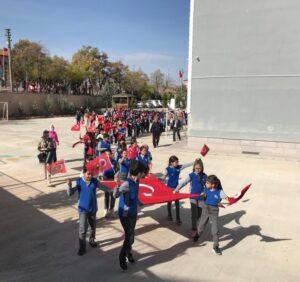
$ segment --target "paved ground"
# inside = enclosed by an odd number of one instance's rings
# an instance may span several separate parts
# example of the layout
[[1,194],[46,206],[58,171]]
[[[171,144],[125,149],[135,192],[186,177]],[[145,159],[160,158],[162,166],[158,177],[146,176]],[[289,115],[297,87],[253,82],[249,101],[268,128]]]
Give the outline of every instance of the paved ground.
[[[122,229],[118,220],[103,220],[103,193],[99,192],[99,207],[97,227],[97,240],[101,243],[98,249],[88,249],[87,255],[80,257],[76,256],[77,242],[77,223],[76,198],[66,198],[64,181],[68,177],[77,177],[81,163],[82,147],[70,148],[79,135],[69,130],[74,121],[70,118],[21,120],[0,124],[0,247],[0,281],[178,281],[300,281],[299,267],[300,257],[299,251],[300,227],[299,215],[300,211],[299,199],[300,193],[300,163],[241,156],[230,156],[214,155],[212,151],[204,158],[205,170],[208,174],[215,173],[221,178],[225,192],[231,196],[245,185],[253,182],[253,186],[243,200],[236,205],[221,210],[220,219],[221,247],[224,254],[220,257],[213,254],[210,233],[208,229],[198,244],[192,243],[189,236],[190,226],[189,202],[185,200],[180,208],[184,224],[179,227],[166,220],[166,205],[157,205],[144,208],[140,212],[136,230],[136,240],[134,246],[134,253],[138,262],[129,268],[128,273],[120,273],[118,265],[118,254],[122,241]],[[68,175],[61,175],[54,178],[55,187],[46,187],[43,177],[42,168],[38,165],[36,147],[42,130],[49,127],[51,123],[55,124],[61,142],[58,155],[67,161]],[[174,144],[169,137],[163,137],[160,148],[152,150],[154,161],[154,172],[161,173],[166,166],[168,157],[172,154],[176,154],[182,163],[193,161],[199,154],[185,148],[184,141]],[[146,137],[140,142],[149,142],[150,138]],[[189,172],[189,168],[183,172],[182,177]]]

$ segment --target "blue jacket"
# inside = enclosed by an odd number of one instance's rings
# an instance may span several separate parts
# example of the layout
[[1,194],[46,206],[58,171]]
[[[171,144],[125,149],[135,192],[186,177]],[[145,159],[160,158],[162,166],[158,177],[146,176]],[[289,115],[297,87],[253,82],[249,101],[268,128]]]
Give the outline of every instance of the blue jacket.
[[169,188],[175,189],[178,185],[179,180],[179,176],[181,171],[182,166],[180,165],[174,168],[170,166],[169,166],[166,168],[168,180],[167,182],[167,186],[171,187]]
[[141,163],[147,168],[149,167],[150,159],[148,155],[147,154],[144,156],[143,157],[140,153],[137,158],[137,160]]
[[92,178],[89,184],[87,186],[87,184],[83,178],[79,178],[76,182],[76,186],[73,188],[69,188],[68,193],[70,196],[74,194],[77,190],[78,192],[78,210],[79,212],[88,213],[93,213],[97,212],[98,208],[97,207],[97,202],[96,189],[97,191],[99,181],[95,178]]
[[123,163],[120,163],[120,172],[121,174],[125,174],[128,175],[130,167],[130,161],[129,159],[125,159],[127,160],[123,161]]
[[98,144],[97,151],[98,149],[98,155],[99,155],[104,152],[111,149],[110,143],[103,140],[100,140]]
[[205,188],[205,193],[206,197],[205,202],[206,205],[213,206],[217,207],[221,200],[221,189],[210,190],[210,189]]
[[139,183],[134,181],[130,178],[126,179],[129,185],[129,191],[122,194],[121,195],[119,201],[118,214],[121,216],[133,216],[137,215],[138,196],[139,184]]
[[193,199],[199,200],[203,200],[203,199],[200,195],[204,190],[205,189],[205,185],[207,176],[205,173],[200,173],[202,174],[198,175],[194,172],[193,172],[189,174],[189,175],[191,182],[191,186],[190,193],[193,194],[197,194],[200,196]]

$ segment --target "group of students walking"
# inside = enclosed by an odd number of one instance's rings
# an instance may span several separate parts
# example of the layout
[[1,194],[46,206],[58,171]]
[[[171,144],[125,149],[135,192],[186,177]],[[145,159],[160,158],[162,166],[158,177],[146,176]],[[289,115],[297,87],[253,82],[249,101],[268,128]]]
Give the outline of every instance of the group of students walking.
[[[68,195],[72,195],[77,191],[79,195],[78,209],[79,213],[79,246],[78,255],[83,255],[86,251],[86,235],[89,224],[91,229],[88,242],[91,247],[98,247],[95,238],[96,223],[97,201],[96,190],[105,188],[101,183],[101,179],[108,179],[116,181],[116,187],[113,192],[105,191],[105,207],[107,211],[113,212],[115,199],[119,198],[118,209],[118,216],[124,231],[125,237],[119,256],[119,263],[122,270],[127,270],[127,262],[134,263],[135,261],[132,251],[132,246],[134,242],[134,232],[136,224],[138,212],[138,202],[139,180],[147,175],[151,167],[151,154],[146,144],[138,148],[135,139],[127,149],[126,144],[121,143],[113,156],[110,147],[106,151],[115,165],[108,171],[104,171],[103,175],[99,178],[93,177],[87,169],[83,168],[82,176],[76,182],[74,187],[68,179]],[[190,199],[191,213],[191,221],[192,237],[195,243],[199,238],[209,220],[211,223],[211,230],[213,238],[213,251],[217,254],[222,254],[219,245],[218,218],[219,209],[218,206],[221,200],[227,198],[226,194],[223,192],[220,180],[214,175],[207,176],[204,172],[204,167],[201,159],[196,159],[192,164],[193,170],[181,182],[179,179],[181,171],[191,165],[180,165],[178,157],[174,155],[169,158],[168,165],[161,180],[165,181],[168,187],[177,193],[186,185],[190,184],[190,192],[192,195]],[[175,201],[176,221],[178,225],[182,224],[180,216],[180,208],[179,201]],[[167,205],[167,217],[169,221],[173,220],[172,213],[172,204],[170,201]],[[137,146],[135,155],[132,153],[134,146]],[[109,203],[112,203],[109,208]]]
[[[68,180],[67,194],[71,196],[78,192],[79,232],[79,244],[78,255],[83,256],[86,252],[86,238],[88,227],[90,225],[90,232],[88,244],[95,249],[98,245],[96,241],[96,216],[98,208],[97,201],[97,189],[105,190],[104,196],[105,218],[115,218],[115,201],[119,198],[117,213],[125,235],[124,241],[119,256],[119,263],[122,270],[127,270],[127,262],[134,263],[135,259],[132,253],[132,246],[134,242],[134,233],[138,212],[138,202],[139,180],[144,177],[152,170],[152,156],[147,143],[139,147],[135,137],[132,136],[129,147],[125,141],[125,136],[129,137],[126,123],[118,123],[118,131],[123,137],[112,140],[102,124],[99,132],[87,132],[82,139],[84,144],[84,165],[80,176],[73,185],[72,181]],[[214,175],[207,176],[204,171],[204,166],[202,161],[199,157],[192,163],[181,165],[177,156],[173,155],[168,159],[168,164],[161,179],[174,193],[178,193],[183,187],[190,185],[191,228],[193,241],[197,242],[209,220],[213,239],[213,251],[220,256],[218,222],[219,204],[222,199],[227,199],[219,179]],[[38,147],[40,153],[39,157],[46,165],[56,161],[56,149],[59,144],[58,137],[52,124],[50,131],[45,130]],[[93,175],[87,168],[89,163],[93,158],[106,153],[112,166],[98,175]],[[152,121],[153,147],[158,147],[161,128],[158,116],[154,116]],[[180,203],[178,199],[175,203],[175,221],[177,225],[181,225],[180,208]],[[180,139],[180,134],[178,130],[181,126],[179,121],[176,117],[170,125]],[[102,181],[115,181],[117,187],[113,190],[106,189]],[[167,202],[167,219],[173,222],[172,207],[172,202]],[[179,181],[182,170],[192,166],[192,170],[183,180]],[[50,175],[45,169],[46,177],[50,183]],[[112,145],[116,142],[117,147],[114,151]],[[113,118],[119,112],[111,112]]]

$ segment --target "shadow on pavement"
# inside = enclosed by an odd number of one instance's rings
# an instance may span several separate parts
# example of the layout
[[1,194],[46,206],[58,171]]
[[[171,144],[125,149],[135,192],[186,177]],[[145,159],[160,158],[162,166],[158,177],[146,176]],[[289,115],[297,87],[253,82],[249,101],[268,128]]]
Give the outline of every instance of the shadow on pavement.
[[[200,243],[194,244],[189,236],[190,222],[190,209],[181,207],[180,211],[183,222],[183,226],[178,226],[173,222],[168,222],[166,218],[167,212],[165,204],[151,210],[142,208],[139,218],[149,217],[157,222],[145,225],[137,225],[136,234],[138,240],[143,243],[143,235],[159,228],[165,228],[184,237],[183,241],[173,245],[166,245],[164,249],[159,249],[150,242],[144,242],[153,250],[144,252],[134,253],[138,262],[129,268],[128,273],[121,273],[118,264],[118,255],[123,237],[120,233],[122,229],[120,224],[116,226],[116,220],[106,220],[102,218],[97,221],[99,233],[107,227],[112,227],[108,234],[111,238],[100,240],[100,246],[95,250],[88,247],[87,254],[83,257],[77,257],[76,252],[78,243],[78,225],[77,220],[70,220],[60,223],[41,212],[36,208],[47,209],[53,209],[74,204],[78,197],[67,198],[65,191],[59,191],[46,195],[41,195],[27,201],[22,201],[0,187],[0,197],[1,201],[0,210],[2,217],[0,223],[0,243],[1,247],[0,258],[1,269],[0,274],[0,281],[111,281],[127,280],[134,281],[168,281],[168,279],[158,277],[150,269],[154,266],[168,262],[178,257],[185,255],[189,248],[198,248],[206,244],[211,237],[209,225],[200,240]],[[240,225],[240,218],[247,214],[244,210],[220,216],[220,225],[221,241],[230,240],[222,249],[225,250],[233,247],[247,237],[255,235],[260,237],[262,242],[275,242],[290,239],[280,239],[262,234],[261,229],[257,224],[247,227],[238,226],[237,228],[231,229],[224,227],[229,223],[233,221]],[[177,280],[170,277],[169,282]],[[109,246],[113,247],[106,250]]]

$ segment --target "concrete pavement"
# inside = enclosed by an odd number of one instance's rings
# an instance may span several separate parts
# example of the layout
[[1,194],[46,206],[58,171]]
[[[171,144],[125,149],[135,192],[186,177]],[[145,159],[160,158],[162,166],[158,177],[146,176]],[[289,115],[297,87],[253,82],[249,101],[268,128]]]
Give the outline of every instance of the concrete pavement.
[[[190,226],[190,212],[188,200],[182,202],[181,209],[183,225],[179,226],[166,220],[166,205],[157,205],[141,208],[136,229],[136,240],[134,244],[134,253],[138,263],[129,266],[128,273],[121,273],[118,264],[118,254],[123,239],[121,226],[118,220],[104,220],[103,215],[103,193],[99,191],[98,200],[99,208],[97,226],[97,240],[101,243],[97,249],[89,248],[86,255],[82,257],[76,256],[77,244],[78,217],[76,209],[76,197],[67,198],[65,190],[65,178],[78,176],[82,162],[82,147],[78,146],[74,150],[71,146],[78,138],[78,133],[70,132],[70,127],[75,121],[71,118],[54,118],[13,121],[0,124],[0,214],[2,215],[0,223],[0,281],[122,281],[126,280],[139,281],[290,281],[300,281],[299,267],[300,257],[298,253],[300,236],[299,205],[300,163],[296,162],[244,156],[216,155],[211,151],[204,159],[205,170],[207,174],[215,173],[221,179],[224,191],[231,196],[248,183],[254,184],[243,199],[236,205],[220,210],[220,246],[223,251],[223,256],[217,256],[211,252],[212,245],[209,227],[196,245],[189,238]],[[47,129],[53,123],[56,127],[60,142],[58,157],[66,159],[68,171],[66,175],[55,176],[53,180],[55,187],[47,187],[43,178],[43,172],[36,158],[37,152],[36,148],[43,129]],[[150,146],[154,161],[153,171],[160,174],[166,166],[169,155],[176,154],[182,163],[190,162],[200,156],[198,152],[187,149],[184,141],[173,144],[170,136],[162,137],[160,148],[154,149]],[[150,137],[143,137],[138,142],[151,144]],[[190,172],[191,168],[183,170],[182,177]]]

